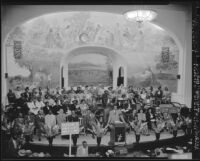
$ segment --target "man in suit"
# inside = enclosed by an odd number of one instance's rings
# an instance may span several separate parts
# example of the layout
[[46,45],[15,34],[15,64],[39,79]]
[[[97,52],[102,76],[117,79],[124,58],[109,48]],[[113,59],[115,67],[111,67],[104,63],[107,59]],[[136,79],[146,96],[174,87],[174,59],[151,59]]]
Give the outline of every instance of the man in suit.
[[44,114],[47,115],[52,108],[49,104],[49,102],[44,103],[46,104],[45,107],[43,107]]
[[162,103],[163,93],[161,85],[160,87],[159,85],[158,89],[155,94],[155,100],[157,106],[158,104],[158,106]]
[[53,106],[52,107],[52,111],[54,115],[57,115],[59,110],[61,109],[61,107],[59,103],[59,100],[56,100],[55,103],[57,103]]
[[17,101],[16,100],[15,94],[10,88],[9,91],[7,95],[8,100],[9,104],[13,104]]
[[10,158],[18,158],[19,156],[18,151],[21,147],[20,139],[21,135],[21,133],[19,132],[14,132],[13,128],[11,131],[11,137],[9,141],[8,140],[7,151],[7,156]]
[[27,116],[26,114],[24,118],[25,125],[26,133],[25,132],[26,143],[29,143],[29,141],[33,142],[33,137],[35,125],[35,115],[29,111]]
[[114,109],[111,111],[110,111],[108,120],[107,124],[111,124],[110,125],[115,123],[116,121],[120,121],[121,123],[121,120],[124,124],[125,122],[125,120],[124,119],[121,111],[117,109],[117,105],[114,105]]
[[76,156],[79,157],[88,157],[88,146],[86,141],[83,141],[82,144],[83,145],[77,148],[77,152]]
[[[117,105],[115,103],[114,108],[114,109],[110,111],[108,121],[106,126],[105,127],[106,130],[107,128],[112,131],[113,128],[114,130],[114,124],[117,122],[122,122],[126,125],[127,125],[123,117],[123,115],[121,111],[117,109]],[[106,132],[107,134],[108,129]]]
[[24,102],[30,102],[31,100],[32,95],[29,91],[29,87],[26,87],[25,90],[25,92],[21,94],[22,99],[23,97]]
[[108,98],[109,94],[107,90],[105,90],[103,95],[102,96],[102,103],[104,108],[106,108],[108,102]]

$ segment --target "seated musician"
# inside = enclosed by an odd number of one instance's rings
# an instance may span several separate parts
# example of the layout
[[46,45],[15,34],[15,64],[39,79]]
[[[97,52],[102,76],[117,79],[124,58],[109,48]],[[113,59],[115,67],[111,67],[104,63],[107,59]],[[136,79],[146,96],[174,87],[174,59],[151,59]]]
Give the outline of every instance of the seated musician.
[[41,108],[36,106],[37,99],[35,98],[31,98],[30,102],[27,102],[27,105],[29,109],[28,111],[29,111],[34,114],[37,115],[37,114],[40,109]]
[[142,133],[145,135],[149,135],[149,133],[146,120],[146,114],[142,111],[144,110],[140,109],[138,115],[138,119],[141,124],[141,125],[143,128],[142,129]]

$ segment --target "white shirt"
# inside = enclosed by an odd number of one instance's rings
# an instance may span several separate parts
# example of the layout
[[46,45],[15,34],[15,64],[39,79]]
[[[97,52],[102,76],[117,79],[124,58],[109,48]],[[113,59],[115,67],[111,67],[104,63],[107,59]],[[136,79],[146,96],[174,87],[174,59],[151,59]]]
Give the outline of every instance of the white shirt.
[[46,101],[48,101],[50,106],[54,106],[56,104],[54,100],[53,99],[49,99]]
[[31,102],[27,102],[28,108],[31,109],[36,107],[33,101]]
[[18,100],[21,96],[21,93],[23,92],[19,91],[15,91],[15,95]]
[[41,108],[45,106],[45,103],[44,105],[43,101],[38,102],[40,101],[36,101],[36,107]]

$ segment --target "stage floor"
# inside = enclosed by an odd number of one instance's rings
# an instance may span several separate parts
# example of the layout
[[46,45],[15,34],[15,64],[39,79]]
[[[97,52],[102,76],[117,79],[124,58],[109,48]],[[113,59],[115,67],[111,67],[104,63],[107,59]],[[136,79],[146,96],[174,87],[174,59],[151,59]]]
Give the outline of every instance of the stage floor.
[[[80,134],[78,139],[77,141],[77,145],[81,145],[83,140],[87,141],[88,145],[91,146],[95,145],[97,144],[96,139],[95,137],[94,140],[90,134],[86,135],[82,135]],[[69,139],[63,139],[60,135],[55,137],[53,141],[53,146],[57,146],[62,147],[69,146]],[[141,143],[155,141],[156,137],[155,138],[155,133],[151,132],[150,135],[151,136],[147,136],[141,135],[140,141]],[[131,132],[126,134],[126,144],[129,145],[136,142],[135,138],[135,134],[132,130]],[[48,142],[46,138],[42,137],[42,140],[40,141],[39,142],[37,136],[34,136],[34,142],[31,142],[31,144],[35,145],[48,145]],[[108,132],[107,134],[102,137],[101,146],[108,146],[108,142],[110,141],[110,133]],[[160,136],[160,140],[163,140],[173,138],[173,135],[168,132],[162,132]],[[177,136],[177,137],[185,135],[183,134],[185,133],[181,130],[179,130]]]

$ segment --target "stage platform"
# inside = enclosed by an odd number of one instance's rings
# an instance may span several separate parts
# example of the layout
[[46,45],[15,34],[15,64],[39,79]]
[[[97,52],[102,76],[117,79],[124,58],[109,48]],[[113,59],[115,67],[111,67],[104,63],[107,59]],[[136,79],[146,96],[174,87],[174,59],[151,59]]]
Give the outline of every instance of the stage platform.
[[[138,150],[145,150],[154,149],[158,147],[169,146],[174,146],[181,145],[185,146],[187,144],[189,137],[185,136],[183,131],[181,129],[178,133],[177,138],[173,138],[173,135],[167,132],[162,132],[161,134],[159,143],[155,141],[155,133],[150,133],[150,136],[147,136],[141,135],[140,143],[136,145],[135,138],[135,133],[132,131],[131,133],[127,133],[126,140],[126,144],[120,146],[127,148],[128,152],[128,154]],[[110,146],[108,144],[110,140],[110,135],[108,132],[102,139],[101,146],[97,148],[96,138],[93,139],[91,135],[80,135],[77,141],[77,146],[72,145],[71,152],[72,150],[72,155],[76,155],[77,147],[82,144],[82,141],[86,140],[88,144],[88,148],[89,154],[93,154],[99,151],[102,155],[103,154],[109,149],[114,149],[114,148],[119,146],[120,145]],[[62,139],[61,136],[57,136],[53,141],[53,146],[51,152],[51,153],[53,157],[63,158],[65,154],[69,154],[69,140],[67,139]],[[34,152],[42,152],[49,153],[50,151],[47,139],[43,137],[41,141],[38,141],[38,139],[35,135],[34,140],[34,142],[32,142],[23,148],[30,150]]]
[[[82,141],[87,141],[88,145],[91,146],[95,146],[97,145],[96,138],[91,138],[93,137],[89,134],[87,135],[79,135],[79,137],[77,141],[77,146],[82,144]],[[53,141],[53,146],[64,147],[68,147],[69,145],[69,139],[63,138],[60,135],[55,137]],[[140,142],[140,143],[153,142],[155,141],[156,137],[155,138],[155,133],[151,132],[149,136],[147,136],[141,135]],[[126,144],[128,145],[132,144],[131,145],[136,142],[135,138],[135,134],[132,130],[131,132],[126,134]],[[41,141],[38,141],[38,139],[35,135],[34,140],[34,142],[31,142],[31,145],[39,145],[48,146],[48,142],[46,138],[43,137]],[[108,144],[110,140],[110,133],[108,132],[107,134],[102,137],[101,146],[109,146]],[[160,136],[160,140],[171,139],[173,138],[173,135],[168,132],[162,132]],[[179,130],[177,136],[177,137],[184,136],[184,132],[181,130]]]

